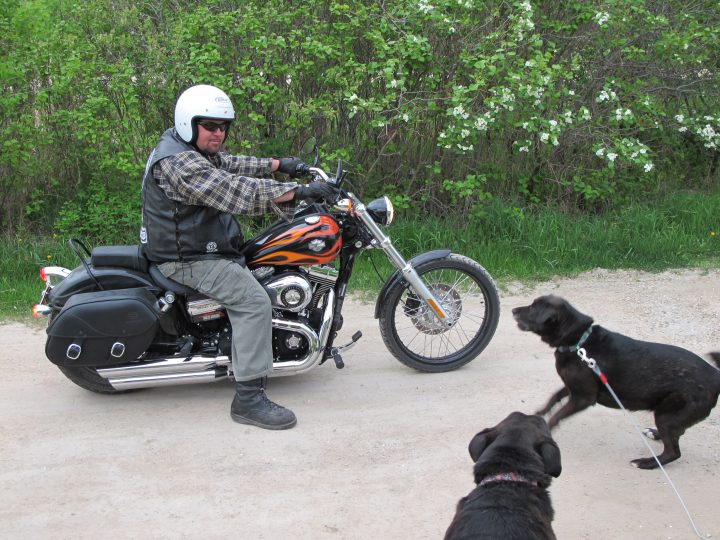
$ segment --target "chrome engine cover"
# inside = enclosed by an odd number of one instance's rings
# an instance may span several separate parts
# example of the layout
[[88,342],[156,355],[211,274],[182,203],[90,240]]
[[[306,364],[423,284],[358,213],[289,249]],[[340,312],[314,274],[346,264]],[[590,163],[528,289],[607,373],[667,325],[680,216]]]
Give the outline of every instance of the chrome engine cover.
[[282,275],[263,283],[264,287],[275,292],[276,297],[272,307],[295,312],[299,312],[305,309],[312,300],[313,289],[308,279],[297,273]]

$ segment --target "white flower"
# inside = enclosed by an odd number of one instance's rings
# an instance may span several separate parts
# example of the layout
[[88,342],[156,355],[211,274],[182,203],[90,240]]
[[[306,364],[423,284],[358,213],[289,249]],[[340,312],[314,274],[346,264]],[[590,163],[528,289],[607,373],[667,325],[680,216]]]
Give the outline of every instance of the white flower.
[[525,122],[522,124],[522,128],[526,130],[528,129],[529,123],[527,122]]
[[519,148],[519,152],[529,152],[529,147],[527,146],[523,146]]
[[654,167],[653,163],[651,162],[649,162],[644,165],[644,172],[650,172]]
[[559,141],[557,137],[553,137],[552,143],[554,146],[558,146],[559,145]]
[[678,131],[682,133],[687,131],[687,127],[683,126],[678,129]]
[[575,91],[573,90],[569,90],[568,93],[568,95],[573,96],[575,95]]
[[465,119],[469,118],[469,114],[465,112],[463,105],[459,105],[453,109],[453,115],[460,118]]
[[544,142],[548,141],[549,139],[549,134],[547,133],[541,133],[540,136],[540,140]]
[[606,12],[597,12],[594,17],[595,21],[597,22],[598,26],[602,26],[610,19],[610,15]]
[[435,7],[430,4],[429,4],[427,0],[420,0],[418,4],[418,8],[421,12],[426,14],[432,11]]
[[557,126],[557,121],[555,120],[550,120],[549,122],[549,126],[550,124],[551,128],[553,128]]
[[596,151],[596,156],[601,157],[605,156],[604,155],[605,149],[603,148],[601,148]]
[[409,120],[409,115],[406,113],[401,116],[402,120],[407,123]]
[[353,93],[348,99],[350,100],[348,101],[353,101],[358,99],[358,97],[356,93]]
[[474,124],[476,128],[480,131],[484,131],[487,129],[488,123],[484,118],[477,118]]
[[461,130],[460,134],[462,138],[466,138],[470,135],[470,131],[466,129],[462,129],[464,130]]
[[390,87],[392,88],[396,88],[398,85],[398,81],[394,79],[390,81]]
[[607,153],[607,157],[610,162],[614,162],[617,157],[617,154],[612,152]]

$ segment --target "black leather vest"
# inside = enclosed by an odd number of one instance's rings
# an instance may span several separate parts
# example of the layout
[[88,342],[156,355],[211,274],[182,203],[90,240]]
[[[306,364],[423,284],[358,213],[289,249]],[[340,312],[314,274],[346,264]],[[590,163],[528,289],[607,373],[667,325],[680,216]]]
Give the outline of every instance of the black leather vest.
[[228,257],[238,257],[243,240],[240,228],[232,214],[204,206],[189,205],[170,199],[154,178],[152,171],[155,164],[162,159],[184,152],[191,151],[197,152],[197,149],[183,141],[172,127],[164,132],[157,146],[148,159],[143,180],[141,195],[142,201],[142,224],[140,232],[140,240],[145,255],[151,261],[159,263],[173,261]]

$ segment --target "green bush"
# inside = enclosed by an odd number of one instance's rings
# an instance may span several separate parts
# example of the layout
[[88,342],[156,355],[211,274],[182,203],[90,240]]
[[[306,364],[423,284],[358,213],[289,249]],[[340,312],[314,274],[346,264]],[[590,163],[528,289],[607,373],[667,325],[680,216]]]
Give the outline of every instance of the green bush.
[[387,191],[397,203],[438,215],[482,216],[495,198],[518,201],[518,209],[530,204],[549,204],[573,211],[596,212],[685,188],[708,190],[718,182],[720,131],[719,83],[720,17],[716,2],[610,0],[598,3],[570,2],[443,0],[394,0],[372,3],[357,0],[287,1],[161,0],[140,3],[127,0],[90,0],[81,3],[58,0],[0,0],[0,137],[0,220],[8,231],[24,228],[72,233],[88,225],[82,204],[96,205],[86,217],[100,226],[100,216],[122,216],[121,231],[128,229],[145,160],[160,133],[171,124],[175,98],[191,83],[212,83],[228,91],[238,112],[228,146],[231,151],[273,156],[294,152],[309,133],[320,137],[327,166],[340,157],[347,159],[358,192],[369,196]]

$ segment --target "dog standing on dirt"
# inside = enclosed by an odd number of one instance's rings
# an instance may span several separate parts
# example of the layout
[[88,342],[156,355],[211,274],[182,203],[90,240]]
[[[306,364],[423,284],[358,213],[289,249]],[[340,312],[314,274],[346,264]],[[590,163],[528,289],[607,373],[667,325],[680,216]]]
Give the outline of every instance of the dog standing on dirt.
[[[555,348],[556,369],[564,384],[536,414],[545,415],[563,399],[569,396],[568,401],[547,421],[551,429],[564,419],[596,403],[613,408],[620,408],[598,376],[578,357],[578,349],[584,349],[588,358],[594,359],[625,408],[629,410],[654,410],[655,426],[644,431],[649,438],[662,441],[664,448],[658,459],[662,465],[680,458],[679,437],[691,426],[706,418],[716,404],[720,393],[720,371],[690,351],[676,346],[636,340],[593,324],[594,320],[576,309],[560,297],[550,295],[536,298],[531,305],[513,309],[513,315],[520,329],[538,334],[544,342]],[[644,469],[657,468],[655,458],[640,458],[631,461],[632,465]],[[711,353],[713,359],[720,368],[720,353]]]
[[560,450],[552,438],[546,421],[541,416],[531,416],[518,412],[513,412],[495,427],[486,429],[475,435],[469,445],[469,451],[474,463],[474,477],[477,487],[458,503],[455,516],[446,533],[445,540],[548,540],[555,539],[551,524],[554,515],[547,489],[553,477],[558,477],[561,472],[561,461]]

